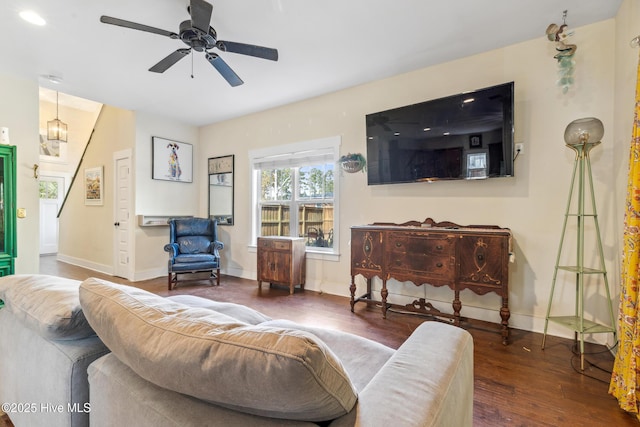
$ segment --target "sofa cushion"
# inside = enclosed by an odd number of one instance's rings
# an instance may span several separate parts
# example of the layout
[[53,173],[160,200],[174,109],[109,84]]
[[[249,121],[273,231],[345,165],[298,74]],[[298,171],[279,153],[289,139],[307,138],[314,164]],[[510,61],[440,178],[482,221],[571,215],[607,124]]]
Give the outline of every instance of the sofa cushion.
[[166,298],[170,300],[193,307],[205,308],[211,310],[227,315],[242,322],[255,325],[271,320],[272,319],[255,310],[243,305],[232,303],[215,301],[192,295],[174,295]]
[[52,276],[44,275],[24,275],[8,275],[0,278],[0,298],[5,302],[6,308],[12,311],[14,315],[28,327],[37,332],[44,338],[52,340],[70,340],[83,338],[96,335],[85,318],[79,302],[79,289],[80,281]]
[[286,419],[321,421],[336,418],[350,411],[357,400],[356,391],[341,363],[324,343],[309,332],[247,324],[216,311],[184,305],[135,288],[91,278],[80,285],[80,300],[87,319],[102,340],[118,358],[140,376],[159,386],[215,403],[228,408],[256,415]]
[[395,350],[377,342],[345,332],[324,327],[304,325],[282,319],[278,319],[265,322],[260,326],[279,327],[305,331],[314,335],[324,342],[332,351],[338,357],[356,389],[359,393],[365,387],[395,353]]

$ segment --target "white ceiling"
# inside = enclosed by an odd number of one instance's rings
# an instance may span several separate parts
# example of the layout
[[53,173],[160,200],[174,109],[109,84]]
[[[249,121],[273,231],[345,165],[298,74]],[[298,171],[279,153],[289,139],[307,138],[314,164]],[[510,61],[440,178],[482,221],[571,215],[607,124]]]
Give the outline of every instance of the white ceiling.
[[[568,10],[567,25],[576,27],[614,17],[623,0],[227,0],[210,0],[213,6],[212,26],[220,39],[278,48],[280,61],[274,62],[226,52],[219,54],[246,83],[232,88],[205,59],[202,51],[187,57],[162,74],[150,73],[147,69],[175,50],[185,46],[181,41],[162,36],[100,23],[100,15],[106,15],[178,33],[179,22],[189,18],[186,8],[190,0],[0,0],[0,72],[38,80],[41,86],[110,105],[169,117],[195,125],[204,125],[339,90],[356,85],[539,37],[544,39],[547,26],[553,22],[561,24],[563,10]],[[20,19],[17,14],[24,9],[36,10],[48,23],[39,28]],[[42,75],[54,75],[62,78],[62,84],[54,85]]]

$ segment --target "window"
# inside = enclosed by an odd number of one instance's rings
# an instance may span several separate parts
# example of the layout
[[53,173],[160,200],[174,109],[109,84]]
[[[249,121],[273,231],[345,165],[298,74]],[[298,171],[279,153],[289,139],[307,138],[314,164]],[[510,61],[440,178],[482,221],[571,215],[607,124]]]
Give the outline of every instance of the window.
[[58,182],[52,181],[47,181],[43,180],[39,182],[39,198],[42,199],[54,199],[54,200],[58,199]]
[[487,177],[487,152],[479,152],[475,153],[471,153],[467,154],[467,179],[482,179]]
[[337,219],[338,177],[336,171],[340,139],[336,137],[254,151],[250,153],[253,174],[254,242],[258,236],[283,236],[304,237],[307,249],[315,252],[338,253]]

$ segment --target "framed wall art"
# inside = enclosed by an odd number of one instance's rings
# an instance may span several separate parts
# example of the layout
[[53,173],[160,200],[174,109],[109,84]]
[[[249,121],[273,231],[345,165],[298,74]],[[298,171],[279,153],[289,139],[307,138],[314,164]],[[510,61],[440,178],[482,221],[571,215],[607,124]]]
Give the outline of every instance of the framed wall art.
[[84,178],[85,200],[85,205],[103,205],[104,190],[103,183],[104,182],[103,175],[103,166],[88,168],[84,169]]
[[46,132],[39,134],[39,157],[41,161],[52,163],[58,163],[67,164],[67,143],[55,140],[53,141],[47,139]]
[[480,134],[469,135],[469,142],[470,148],[481,148],[482,146],[482,135]]
[[193,180],[193,148],[191,144],[171,140],[154,136],[152,139],[152,179],[191,183]]

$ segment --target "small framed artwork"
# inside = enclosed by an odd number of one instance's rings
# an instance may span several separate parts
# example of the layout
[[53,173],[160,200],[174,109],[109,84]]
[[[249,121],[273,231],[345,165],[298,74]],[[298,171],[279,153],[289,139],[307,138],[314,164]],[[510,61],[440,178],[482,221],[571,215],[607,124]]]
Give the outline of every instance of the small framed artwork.
[[474,134],[469,136],[469,142],[470,148],[481,148],[482,146],[482,135],[480,134]]
[[228,155],[226,156],[216,157],[208,159],[208,164],[209,174],[225,174],[233,172],[234,159],[234,155]]
[[161,180],[190,183],[193,181],[193,148],[191,144],[171,140],[154,136],[152,139],[152,179]]
[[84,169],[84,177],[85,199],[85,205],[103,205],[103,196],[104,192],[103,181],[103,166],[88,168]]

